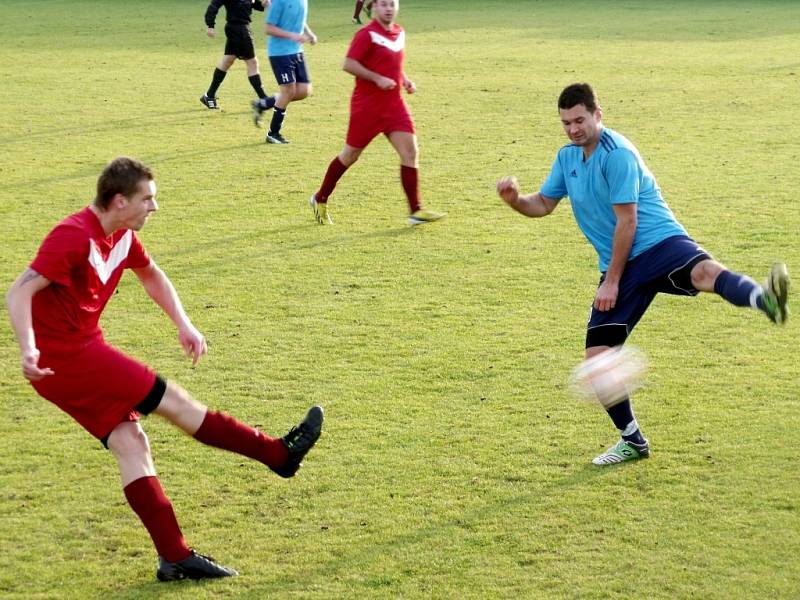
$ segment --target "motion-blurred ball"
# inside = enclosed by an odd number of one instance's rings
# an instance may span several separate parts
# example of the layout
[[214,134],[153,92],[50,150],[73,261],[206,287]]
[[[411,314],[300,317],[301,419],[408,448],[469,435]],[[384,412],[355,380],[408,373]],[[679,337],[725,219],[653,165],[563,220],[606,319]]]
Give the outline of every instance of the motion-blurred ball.
[[627,398],[629,394],[643,385],[643,380],[647,367],[647,361],[645,355],[635,346],[626,345],[611,348],[580,363],[573,371],[570,378],[570,384],[573,390],[581,397],[587,400],[596,400],[606,409],[611,407]]

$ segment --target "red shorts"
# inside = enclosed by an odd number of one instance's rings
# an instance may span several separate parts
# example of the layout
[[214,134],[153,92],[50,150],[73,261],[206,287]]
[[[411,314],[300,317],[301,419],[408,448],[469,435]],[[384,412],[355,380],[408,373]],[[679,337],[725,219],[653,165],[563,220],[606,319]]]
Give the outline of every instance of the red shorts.
[[399,95],[393,95],[388,97],[380,96],[374,96],[367,100],[354,98],[351,102],[351,109],[349,125],[346,140],[347,145],[356,148],[364,148],[380,133],[387,134],[397,131],[401,131],[415,134],[415,129],[413,120],[405,100]]
[[98,339],[75,349],[70,353],[48,353],[46,348],[40,348],[41,354],[39,366],[51,368],[55,374],[31,383],[38,393],[68,414],[95,437],[102,440],[121,422],[138,420],[138,414],[133,408],[143,401],[154,386],[156,374],[147,367]]

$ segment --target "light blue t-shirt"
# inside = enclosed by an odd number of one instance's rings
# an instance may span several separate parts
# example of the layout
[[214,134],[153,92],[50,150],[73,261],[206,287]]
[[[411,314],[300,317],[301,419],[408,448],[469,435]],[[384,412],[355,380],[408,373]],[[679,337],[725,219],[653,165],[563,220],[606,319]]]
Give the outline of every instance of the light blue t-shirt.
[[[302,34],[306,23],[308,9],[306,0],[273,0],[265,19],[266,23],[287,31]],[[285,38],[268,36],[267,51],[268,56],[278,56],[293,55],[302,52],[302,44]]]
[[596,149],[585,163],[582,148],[574,144],[565,145],[558,153],[548,177],[540,191],[543,196],[559,201],[565,196],[569,197],[577,224],[598,254],[600,271],[605,273],[611,261],[613,238],[617,220],[612,204],[637,203],[637,226],[629,260],[669,237],[688,234],[678,222],[663,198],[659,186],[634,145],[627,138],[612,130],[603,128]]

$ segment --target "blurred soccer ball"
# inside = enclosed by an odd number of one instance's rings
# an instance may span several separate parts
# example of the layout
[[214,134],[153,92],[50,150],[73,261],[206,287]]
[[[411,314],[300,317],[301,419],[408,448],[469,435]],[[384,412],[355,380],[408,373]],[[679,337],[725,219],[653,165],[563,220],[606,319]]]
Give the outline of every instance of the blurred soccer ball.
[[647,361],[645,355],[635,346],[626,345],[609,349],[580,363],[573,371],[570,378],[570,386],[579,396],[587,400],[596,400],[605,408],[609,408],[622,401],[631,393],[643,386],[643,380],[647,367]]

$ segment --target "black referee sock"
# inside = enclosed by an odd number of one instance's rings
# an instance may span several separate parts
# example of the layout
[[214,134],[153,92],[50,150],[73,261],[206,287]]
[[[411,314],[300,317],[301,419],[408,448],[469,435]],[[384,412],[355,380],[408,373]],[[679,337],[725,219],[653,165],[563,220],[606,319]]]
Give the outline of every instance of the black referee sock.
[[211,98],[215,98],[217,90],[225,78],[227,73],[226,71],[223,71],[217,68],[215,68],[212,79],[212,83],[208,90],[206,95]]
[[259,74],[254,74],[256,75],[249,76],[248,80],[260,99],[266,98],[266,94],[262,86],[262,82]]
[[277,134],[279,133],[283,123],[286,111],[286,108],[280,108],[275,106],[271,121],[270,130],[270,134]]

